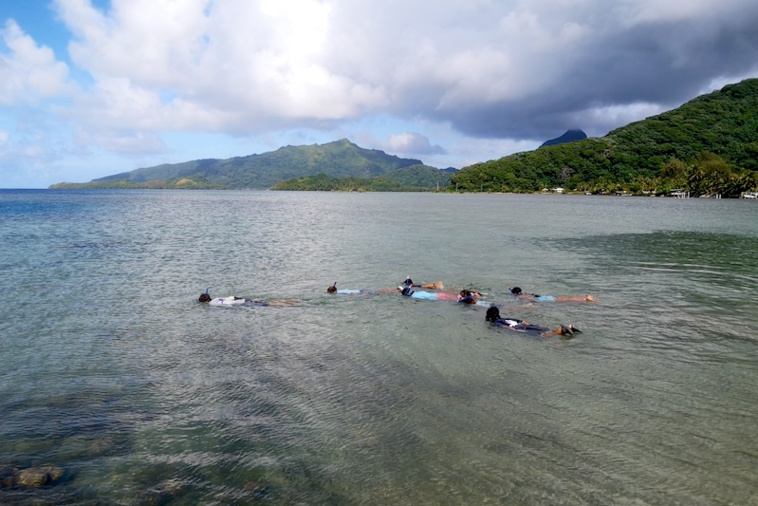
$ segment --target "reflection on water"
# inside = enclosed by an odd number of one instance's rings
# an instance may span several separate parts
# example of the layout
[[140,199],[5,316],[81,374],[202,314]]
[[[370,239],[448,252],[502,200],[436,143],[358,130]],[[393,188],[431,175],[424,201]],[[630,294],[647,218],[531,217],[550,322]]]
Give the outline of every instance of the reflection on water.
[[[231,192],[41,192],[0,192],[0,271],[6,281],[7,316],[0,321],[0,502],[11,504],[259,504],[750,504],[756,493],[754,470],[758,465],[756,281],[758,277],[758,207],[749,202],[552,196]],[[418,281],[444,280],[450,291],[478,287],[506,313],[547,326],[572,322],[585,332],[573,340],[537,339],[486,326],[483,308],[385,295],[333,296],[324,291],[335,279],[346,288],[390,288],[408,274]],[[208,286],[216,296],[300,297],[297,307],[211,308],[195,301]],[[527,304],[511,299],[506,287],[518,285],[530,292],[599,296],[599,303]],[[19,471],[49,464],[60,466],[65,474],[53,483],[30,489],[13,482]]]

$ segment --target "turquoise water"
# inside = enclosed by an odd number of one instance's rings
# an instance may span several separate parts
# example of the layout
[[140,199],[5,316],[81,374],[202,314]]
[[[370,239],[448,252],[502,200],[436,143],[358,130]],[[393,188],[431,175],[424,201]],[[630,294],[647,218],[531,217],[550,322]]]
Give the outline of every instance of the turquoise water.
[[[0,470],[52,464],[64,470],[61,480],[41,488],[0,487],[0,504],[630,504],[756,504],[758,455],[758,206],[754,201],[566,196],[139,191],[1,191],[0,196],[0,266],[6,303],[0,313]],[[392,288],[408,274],[418,282],[444,280],[448,289],[478,288],[511,315],[550,327],[571,322],[584,332],[573,339],[534,339],[485,325],[483,307],[461,307],[454,303],[410,300],[397,295],[328,296],[324,289],[336,279],[343,288]],[[195,302],[208,286],[212,295],[301,299],[297,306],[213,308]],[[509,298],[506,287],[519,285],[527,292],[599,296],[600,302],[527,305]]]

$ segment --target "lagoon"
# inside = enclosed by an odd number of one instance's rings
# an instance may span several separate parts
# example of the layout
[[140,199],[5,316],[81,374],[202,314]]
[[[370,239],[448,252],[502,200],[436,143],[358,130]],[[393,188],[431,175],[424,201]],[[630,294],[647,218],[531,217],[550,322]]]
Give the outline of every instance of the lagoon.
[[[2,504],[483,504],[755,504],[758,487],[758,205],[755,201],[544,195],[341,193],[242,191],[102,191],[0,190],[0,265],[6,301],[0,319],[0,473],[49,464],[64,470],[61,479],[40,488],[0,486]],[[572,339],[533,339],[485,324],[484,308],[404,298],[398,295],[329,296],[324,289],[336,279],[343,288],[393,288],[409,274],[417,281],[444,281],[448,289],[476,288],[514,316],[548,326],[571,322],[584,331]],[[195,302],[207,287],[212,295],[301,299],[297,306],[212,308]],[[510,285],[535,293],[598,296],[600,302],[527,305],[508,296]]]

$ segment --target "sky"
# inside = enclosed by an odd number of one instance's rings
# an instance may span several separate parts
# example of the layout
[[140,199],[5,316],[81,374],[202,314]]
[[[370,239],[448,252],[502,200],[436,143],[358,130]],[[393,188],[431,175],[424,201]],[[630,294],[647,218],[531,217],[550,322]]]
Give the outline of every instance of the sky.
[[758,75],[758,3],[754,0],[295,0],[0,0],[0,188],[45,188],[57,182],[81,182],[143,167],[207,158],[226,158],[269,152],[283,146],[321,144],[345,138],[365,148],[375,149],[440,168],[464,166],[532,149],[570,129],[581,129],[592,137],[679,106],[700,95]]

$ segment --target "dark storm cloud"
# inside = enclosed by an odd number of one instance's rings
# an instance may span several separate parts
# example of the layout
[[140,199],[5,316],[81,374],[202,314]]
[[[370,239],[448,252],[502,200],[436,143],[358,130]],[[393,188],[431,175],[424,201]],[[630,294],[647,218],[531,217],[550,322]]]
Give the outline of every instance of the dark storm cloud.
[[758,4],[732,13],[729,17],[703,14],[700,19],[652,20],[625,27],[617,21],[617,27],[592,36],[582,43],[543,57],[521,72],[533,75],[543,66],[546,77],[539,87],[514,99],[482,101],[473,96],[469,101],[461,101],[458,107],[427,111],[437,121],[449,121],[458,129],[468,135],[483,137],[525,139],[546,139],[567,129],[580,128],[592,135],[603,135],[612,129],[637,119],[640,111],[657,113],[674,108],[702,93],[711,91],[714,84],[719,87],[727,82],[758,74]]

